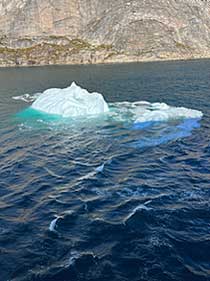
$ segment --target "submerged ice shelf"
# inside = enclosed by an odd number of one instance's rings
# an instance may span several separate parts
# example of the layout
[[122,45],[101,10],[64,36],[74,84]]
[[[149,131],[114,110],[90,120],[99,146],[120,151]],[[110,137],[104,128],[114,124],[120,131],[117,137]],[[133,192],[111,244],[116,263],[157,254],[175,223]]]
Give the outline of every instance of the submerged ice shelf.
[[186,108],[184,107],[171,107],[164,103],[149,103],[145,106],[137,106],[136,110],[136,114],[137,118],[134,123],[139,123],[146,122],[155,121],[155,122],[171,120],[186,118],[189,119],[197,118],[201,118],[203,114],[200,111]]

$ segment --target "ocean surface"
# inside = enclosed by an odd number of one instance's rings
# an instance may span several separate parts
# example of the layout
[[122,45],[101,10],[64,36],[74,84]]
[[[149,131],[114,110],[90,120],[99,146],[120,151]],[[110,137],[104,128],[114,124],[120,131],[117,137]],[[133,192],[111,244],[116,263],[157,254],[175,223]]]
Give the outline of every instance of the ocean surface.
[[[161,281],[210,281],[210,60],[191,61],[79,66],[57,66],[26,68],[8,68],[0,69],[0,276],[1,281]],[[200,121],[185,120],[178,122],[158,122],[149,126],[137,126],[128,121],[125,113],[124,118],[114,119],[103,116],[91,119],[84,117],[77,120],[61,120],[33,112],[27,112],[31,99],[36,93],[55,87],[63,88],[69,86],[73,81],[89,91],[96,91],[102,94],[108,103],[142,101],[163,102],[173,106],[182,106],[202,111],[204,115]],[[22,99],[14,100],[20,95]]]

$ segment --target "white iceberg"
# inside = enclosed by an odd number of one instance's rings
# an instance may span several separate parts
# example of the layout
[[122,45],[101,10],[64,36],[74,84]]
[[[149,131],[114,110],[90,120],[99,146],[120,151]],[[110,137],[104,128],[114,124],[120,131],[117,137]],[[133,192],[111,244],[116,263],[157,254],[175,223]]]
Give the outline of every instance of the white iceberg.
[[82,89],[82,88],[78,86],[73,82],[70,87],[62,89],[49,89],[40,94],[36,100],[35,100],[31,106],[34,109],[50,114],[54,114],[59,115],[65,117],[71,117],[102,114],[109,111],[109,108],[102,95],[98,93],[94,92],[95,93],[89,93],[86,89]]
[[[62,89],[49,89],[40,94],[40,92],[32,96],[34,97],[27,96],[27,100],[35,99],[31,106],[32,108],[45,113],[59,115],[65,117],[75,117],[92,115],[96,115],[104,113],[109,113],[109,116],[116,120],[123,121],[128,121],[136,123],[161,122],[166,122],[171,120],[186,119],[201,119],[204,114],[200,111],[183,107],[176,107],[170,106],[164,103],[151,103],[146,101],[128,102],[118,102],[107,104],[103,96],[99,93],[89,93],[87,90],[80,87],[73,82],[70,87]],[[18,100],[20,97],[16,97]]]

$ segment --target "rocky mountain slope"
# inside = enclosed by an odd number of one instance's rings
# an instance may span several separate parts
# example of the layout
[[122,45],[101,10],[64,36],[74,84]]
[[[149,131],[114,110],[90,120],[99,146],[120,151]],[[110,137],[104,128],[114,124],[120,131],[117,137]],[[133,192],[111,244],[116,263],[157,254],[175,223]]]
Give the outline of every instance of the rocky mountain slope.
[[29,65],[87,63],[119,62],[170,59],[181,59],[210,57],[210,1],[206,0],[83,0],[0,0],[0,66],[11,65]]

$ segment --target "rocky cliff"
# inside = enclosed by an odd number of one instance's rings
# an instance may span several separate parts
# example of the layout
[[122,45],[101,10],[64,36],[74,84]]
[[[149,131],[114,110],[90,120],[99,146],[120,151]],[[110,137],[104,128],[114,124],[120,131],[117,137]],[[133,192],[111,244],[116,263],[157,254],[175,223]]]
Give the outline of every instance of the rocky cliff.
[[210,1],[206,0],[109,0],[0,0],[0,66],[11,65],[63,64],[82,63],[94,63],[174,59],[181,59],[210,57]]

